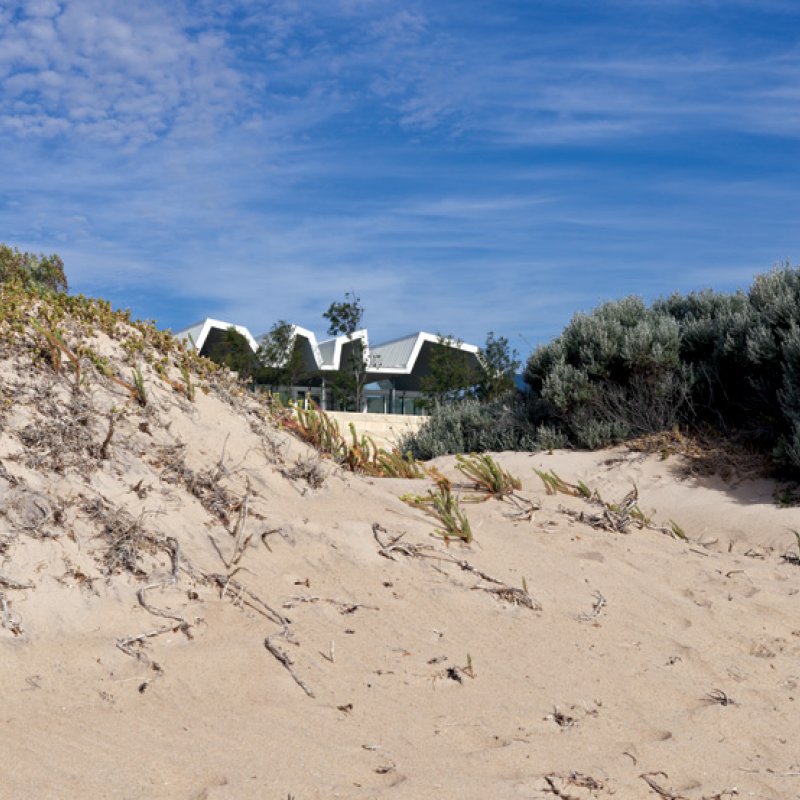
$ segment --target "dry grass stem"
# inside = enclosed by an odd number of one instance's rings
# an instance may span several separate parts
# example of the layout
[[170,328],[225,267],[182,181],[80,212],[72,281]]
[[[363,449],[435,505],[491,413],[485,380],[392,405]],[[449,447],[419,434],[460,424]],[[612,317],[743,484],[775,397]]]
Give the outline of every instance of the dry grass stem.
[[8,589],[17,590],[30,589],[34,588],[34,584],[30,583],[24,583],[17,581],[2,574],[0,574],[0,586],[4,587]]
[[[176,625],[167,625],[139,634],[123,638],[117,640],[116,647],[126,654],[142,662],[151,666],[157,671],[161,671],[161,667],[156,662],[152,662],[146,654],[141,648],[147,640],[167,633],[181,631],[183,630],[183,624]],[[140,646],[138,648],[134,647],[136,645]]]
[[389,537],[388,531],[377,523],[373,523],[372,528],[373,534],[378,544],[380,555],[391,560],[396,560],[393,553],[399,553],[411,558],[420,556],[425,552],[435,549],[430,545],[412,544],[399,541],[407,534],[404,531],[397,536],[386,541],[382,541],[380,535],[382,533]]
[[240,602],[252,608],[275,623],[284,626],[289,626],[289,620],[279,612],[274,609],[260,597],[249,590],[229,575],[213,574],[201,574],[206,581],[216,585],[219,589],[221,599],[227,595],[229,589],[235,592]]
[[[513,605],[520,605],[537,612],[542,610],[542,604],[529,594],[526,584],[523,588],[513,587],[489,575],[471,564],[465,560],[456,558],[446,551],[439,550],[435,548],[408,544],[400,544],[399,540],[404,534],[385,542],[380,537],[381,532],[388,536],[388,531],[377,523],[374,523],[372,528],[374,537],[379,545],[379,553],[385,557],[395,560],[393,553],[398,552],[411,558],[419,558],[430,559],[456,565],[463,571],[476,575],[481,580],[472,590],[480,590],[493,595],[498,599]],[[491,585],[487,586],[481,585],[481,581]]]
[[601,614],[603,610],[607,605],[607,599],[597,590],[593,595],[595,599],[590,612],[581,614],[579,616],[579,620],[586,622],[594,622]]
[[181,630],[188,635],[189,623],[183,618],[153,606],[146,601],[146,592],[152,589],[159,588],[165,588],[166,582],[157,582],[141,587],[137,592],[137,598],[141,606],[152,615],[175,621],[181,623]]
[[289,673],[293,679],[308,697],[312,698],[316,697],[309,687],[297,674],[294,669],[294,663],[290,656],[273,643],[273,639],[282,638],[295,645],[296,643],[292,638],[288,626],[284,626],[281,632],[267,637],[264,642],[265,647]]
[[664,778],[668,778],[667,774],[663,772],[652,772],[650,773],[642,773],[639,777],[647,783],[651,790],[666,800],[689,800],[685,796],[675,794],[659,785],[653,778],[656,776],[663,776]]
[[306,604],[324,603],[337,606],[341,614],[351,614],[359,609],[363,609],[379,611],[379,607],[363,604],[355,604],[330,598],[326,598],[317,596],[295,596],[283,603],[282,607],[286,609],[291,609],[296,607],[301,604]]

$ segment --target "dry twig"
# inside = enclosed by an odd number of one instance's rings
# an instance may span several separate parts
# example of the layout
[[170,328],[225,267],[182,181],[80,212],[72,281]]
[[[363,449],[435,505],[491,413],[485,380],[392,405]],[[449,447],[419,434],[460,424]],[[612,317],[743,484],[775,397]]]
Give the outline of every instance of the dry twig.
[[273,639],[282,638],[291,643],[297,644],[292,638],[288,626],[284,626],[281,632],[267,637],[264,642],[265,647],[279,662],[289,673],[293,679],[305,693],[309,698],[315,698],[314,694],[307,684],[299,677],[293,668],[294,663],[289,655],[272,642]]

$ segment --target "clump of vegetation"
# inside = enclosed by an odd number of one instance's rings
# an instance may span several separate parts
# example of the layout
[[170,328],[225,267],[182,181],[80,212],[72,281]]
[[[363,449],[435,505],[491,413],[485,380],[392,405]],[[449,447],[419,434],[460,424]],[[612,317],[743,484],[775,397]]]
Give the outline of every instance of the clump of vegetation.
[[[402,444],[418,458],[427,459],[446,454],[509,449],[526,450],[574,447],[593,449],[673,432],[710,442],[716,439],[734,443],[743,453],[768,455],[773,464],[796,475],[800,467],[800,270],[787,264],[756,277],[749,290],[730,294],[708,290],[687,295],[675,294],[648,305],[637,296],[603,304],[589,313],[578,313],[556,339],[535,349],[523,371],[528,393],[511,392],[492,402],[471,400],[434,408],[426,424]],[[738,470],[742,460],[718,457],[697,461],[697,470]]]
[[410,454],[396,449],[390,452],[377,446],[372,438],[364,435],[359,438],[354,425],[350,423],[350,442],[340,432],[337,421],[315,406],[305,409],[298,404],[284,410],[282,425],[323,454],[354,472],[362,472],[378,477],[423,478],[426,474]]
[[488,454],[473,454],[466,456],[459,454],[456,458],[456,469],[472,481],[478,490],[486,493],[487,497],[502,498],[513,493],[521,488],[521,481],[503,468]]
[[[114,310],[107,301],[66,293],[67,284],[61,259],[56,256],[37,256],[0,245],[0,356],[27,356],[33,364],[48,364],[58,376],[67,364],[75,377],[74,389],[79,393],[93,379],[112,381],[126,390],[134,401],[143,406],[146,402],[144,365],[151,367],[163,383],[190,400],[194,398],[196,387],[206,392],[213,390],[231,403],[244,389],[239,377],[185,346],[168,331],[159,330],[153,322],[132,319],[129,310]],[[132,381],[115,373],[108,359],[97,353],[89,340],[101,332],[120,345],[132,370]]]
[[542,481],[545,487],[545,490],[548,495],[554,495],[559,493],[571,496],[582,497],[585,499],[591,499],[599,496],[596,491],[593,492],[585,483],[579,480],[576,484],[572,484],[565,481],[553,470],[547,471],[541,471],[535,468],[534,471]]
[[28,289],[41,290],[55,292],[67,292],[68,286],[62,259],[56,253],[48,256],[22,252],[4,244],[0,244],[0,284],[17,283]]
[[453,405],[439,405],[432,408],[430,416],[418,431],[403,438],[400,445],[401,450],[410,451],[416,459],[427,460],[449,454],[476,452],[538,449],[536,442],[536,430],[526,417],[524,407],[514,395],[507,395],[502,398],[485,403],[471,397]]
[[784,266],[756,277],[749,291],[730,294],[707,291],[671,296],[648,306],[634,296],[603,305],[588,314],[577,314],[558,339],[537,349],[528,362],[524,377],[539,401],[533,421],[552,424],[577,446],[595,448],[636,437],[681,428],[696,431],[710,427],[774,457],[781,464],[800,469],[800,270]]
[[469,521],[466,515],[462,510],[457,496],[452,491],[452,486],[447,479],[440,476],[434,489],[429,489],[427,493],[423,495],[404,494],[400,499],[410,505],[422,509],[439,522],[441,527],[437,528],[435,532],[445,540],[457,539],[469,544],[473,537]]

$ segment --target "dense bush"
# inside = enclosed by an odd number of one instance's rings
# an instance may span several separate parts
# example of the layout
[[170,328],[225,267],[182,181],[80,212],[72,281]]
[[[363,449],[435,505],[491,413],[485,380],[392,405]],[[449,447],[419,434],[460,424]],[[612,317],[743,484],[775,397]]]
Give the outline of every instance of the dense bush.
[[454,404],[443,404],[434,406],[428,419],[419,431],[406,437],[400,444],[401,452],[410,452],[415,458],[425,460],[447,454],[473,452],[535,449],[535,430],[527,418],[524,407],[511,394],[505,398],[489,402],[467,399]]
[[404,444],[419,458],[469,451],[565,447],[598,448],[638,436],[681,428],[688,430],[714,430],[773,456],[778,464],[800,471],[800,270],[785,265],[757,277],[748,292],[719,293],[709,290],[659,299],[649,306],[635,296],[603,304],[589,313],[578,313],[555,340],[538,348],[529,358],[523,377],[530,390],[525,396],[507,395],[503,403],[485,404],[473,401],[438,408],[424,427]]
[[558,338],[533,352],[523,376],[537,399],[533,420],[556,427],[576,446],[597,448],[637,435],[658,432],[679,425],[690,427],[710,425],[728,435],[734,434],[796,468],[800,468],[800,270],[784,266],[756,278],[748,293],[723,294],[706,291],[683,296],[676,294],[647,306],[638,297],[604,304],[588,314],[577,314]]
[[66,292],[68,288],[62,259],[57,255],[44,256],[20,251],[4,244],[0,244],[0,284],[16,281],[26,288],[33,289],[41,289],[59,292]]

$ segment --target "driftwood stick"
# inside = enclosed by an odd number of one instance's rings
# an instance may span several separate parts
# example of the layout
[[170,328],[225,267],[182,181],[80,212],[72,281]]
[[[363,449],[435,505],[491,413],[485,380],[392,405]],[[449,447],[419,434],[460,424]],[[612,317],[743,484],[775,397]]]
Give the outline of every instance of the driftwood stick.
[[116,422],[116,417],[114,413],[109,414],[109,425],[108,430],[99,450],[99,456],[101,460],[106,460],[108,457],[108,450],[114,433]]
[[489,575],[463,559],[459,559],[448,553],[429,546],[414,544],[399,544],[402,534],[385,542],[379,534],[389,535],[387,530],[377,523],[373,523],[372,528],[373,535],[379,547],[379,554],[391,560],[395,560],[394,553],[399,552],[411,558],[416,557],[430,559],[454,564],[462,570],[475,575],[482,581],[491,584],[490,586],[475,585],[474,589],[484,591],[514,605],[521,605],[533,611],[542,611],[541,603],[531,596],[526,588],[520,589],[509,585]]
[[15,580],[4,575],[0,574],[0,585],[8,589],[18,590],[34,588],[33,583],[22,583]]
[[164,588],[165,582],[158,582],[141,587],[137,593],[137,598],[141,606],[147,611],[152,614],[166,619],[170,619],[180,623],[184,630],[188,630],[189,624],[181,617],[157,608],[149,604],[145,599],[145,595],[148,590],[155,588]]
[[171,573],[172,583],[174,584],[178,583],[181,558],[181,553],[179,541],[174,537],[167,537],[166,540],[170,546],[171,568]]
[[379,555],[392,560],[396,560],[393,553],[398,552],[408,557],[414,557],[421,556],[424,551],[435,549],[429,545],[425,545],[406,543],[399,542],[405,535],[405,531],[386,542],[382,541],[379,535],[381,533],[388,535],[388,531],[377,523],[373,523],[372,527],[373,535],[379,547]]
[[248,479],[248,489],[241,503],[240,514],[235,533],[234,549],[230,560],[226,567],[237,565],[242,556],[247,543],[244,538],[248,513],[248,508],[250,492],[249,481]]
[[0,611],[2,611],[2,627],[6,629],[10,629],[12,618],[4,593],[0,592]]
[[675,794],[659,785],[653,778],[654,775],[661,775],[665,777],[669,777],[663,772],[655,772],[653,773],[644,773],[639,776],[642,779],[647,783],[651,790],[666,800],[687,800],[684,796]]
[[341,614],[350,614],[361,608],[371,610],[380,610],[379,607],[360,603],[351,603],[331,598],[316,596],[301,595],[303,596],[295,596],[290,598],[282,604],[282,608],[289,609],[293,608],[300,604],[305,603],[312,604],[320,602],[337,606]]
[[159,628],[136,635],[118,639],[116,643],[116,647],[126,654],[142,662],[152,665],[154,669],[161,670],[157,663],[151,661],[143,651],[133,649],[133,644],[142,644],[148,639],[170,632],[175,632],[183,629],[183,625],[166,625]]
[[280,633],[270,635],[264,640],[265,647],[289,673],[293,679],[310,699],[316,696],[305,682],[297,675],[293,668],[293,662],[289,655],[271,641],[276,638],[283,638],[291,642],[289,628],[285,626]]
[[257,610],[272,621],[279,625],[286,626],[290,625],[290,620],[274,609],[258,596],[251,592],[238,582],[229,576],[218,574],[208,574],[203,576],[208,580],[218,585],[221,591],[226,590],[229,586],[247,598],[244,602]]

